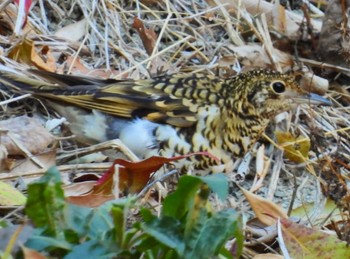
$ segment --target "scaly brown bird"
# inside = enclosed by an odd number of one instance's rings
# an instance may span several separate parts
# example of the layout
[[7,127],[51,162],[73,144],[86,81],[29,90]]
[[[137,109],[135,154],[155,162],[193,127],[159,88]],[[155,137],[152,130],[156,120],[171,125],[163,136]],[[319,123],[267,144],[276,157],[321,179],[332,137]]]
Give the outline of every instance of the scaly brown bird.
[[51,82],[32,79],[0,70],[0,82],[17,93],[29,92],[40,98],[50,100],[55,109],[70,121],[72,132],[83,142],[94,143],[119,138],[139,157],[144,158],[154,155],[171,156],[201,151],[206,151],[219,158],[219,162],[207,157],[192,157],[178,166],[182,167],[192,165],[195,173],[232,172],[235,158],[243,156],[257,140],[273,117],[282,112],[289,110],[293,104],[300,103],[331,105],[330,101],[320,96],[308,93],[299,87],[293,76],[273,71],[255,70],[227,79],[201,73],[191,74],[177,74],[142,80],[104,80],[34,71]]

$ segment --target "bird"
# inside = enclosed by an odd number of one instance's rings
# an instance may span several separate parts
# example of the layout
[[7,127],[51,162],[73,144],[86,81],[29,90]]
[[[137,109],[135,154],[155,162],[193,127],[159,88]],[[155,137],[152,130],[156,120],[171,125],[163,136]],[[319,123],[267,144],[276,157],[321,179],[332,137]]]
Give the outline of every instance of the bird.
[[313,93],[308,92],[299,86],[293,73],[281,73],[273,70],[255,69],[230,78],[224,78],[206,73],[180,73],[139,80],[125,79],[121,80],[92,78],[83,76],[66,75],[36,70],[28,70],[41,78],[36,79],[2,70],[0,70],[0,84],[17,94],[29,93],[38,98],[47,100],[54,109],[69,121],[71,130],[81,142],[92,144],[118,138],[140,158],[147,158],[156,155],[170,157],[205,151],[213,156],[190,156],[175,166],[186,170],[191,167],[195,175],[203,175],[217,173],[231,173],[234,169],[234,161],[247,153],[258,140],[270,122],[276,115],[289,110],[297,104],[324,105],[332,105],[328,99]]

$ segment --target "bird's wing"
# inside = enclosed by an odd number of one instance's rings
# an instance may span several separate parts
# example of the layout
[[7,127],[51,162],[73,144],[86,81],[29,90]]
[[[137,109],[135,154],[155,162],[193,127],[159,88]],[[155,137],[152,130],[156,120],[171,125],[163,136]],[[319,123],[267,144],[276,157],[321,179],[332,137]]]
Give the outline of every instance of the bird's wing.
[[197,112],[199,107],[218,102],[220,98],[220,91],[224,82],[220,79],[211,75],[201,74],[180,74],[168,76],[164,76],[146,80],[102,80],[82,77],[62,75],[52,73],[36,71],[35,73],[47,79],[50,83],[44,81],[22,77],[8,72],[0,71],[0,82],[4,85],[14,90],[18,93],[29,92],[36,96],[41,97],[90,109],[96,109],[116,116],[125,117],[141,117],[156,122],[165,123],[180,127],[188,127],[193,125],[197,120]]

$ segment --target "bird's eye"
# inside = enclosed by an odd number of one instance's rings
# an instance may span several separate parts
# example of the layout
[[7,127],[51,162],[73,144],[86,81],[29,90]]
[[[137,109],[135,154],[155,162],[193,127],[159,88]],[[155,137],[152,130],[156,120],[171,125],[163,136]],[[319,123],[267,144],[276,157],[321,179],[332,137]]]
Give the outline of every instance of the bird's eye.
[[275,93],[283,93],[285,90],[285,84],[282,82],[273,82],[272,84],[272,88]]

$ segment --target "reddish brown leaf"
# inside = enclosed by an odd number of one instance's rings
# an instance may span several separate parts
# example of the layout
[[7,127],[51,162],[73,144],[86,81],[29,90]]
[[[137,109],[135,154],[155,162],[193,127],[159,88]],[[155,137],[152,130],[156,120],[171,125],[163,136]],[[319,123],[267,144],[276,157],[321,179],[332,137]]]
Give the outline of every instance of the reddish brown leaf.
[[[111,181],[114,173],[114,165],[122,166],[119,169],[120,178],[119,181],[119,185],[120,191],[124,192],[126,191],[129,193],[136,193],[142,190],[142,189],[147,183],[150,178],[150,175],[161,168],[163,165],[189,157],[195,155],[200,155],[209,156],[214,159],[218,159],[211,155],[207,152],[200,152],[196,153],[192,153],[185,155],[168,158],[155,156],[151,157],[139,162],[132,162],[121,159],[116,159],[112,167],[108,170],[98,182],[97,185],[105,186],[109,182]],[[104,189],[98,188],[102,191]]]
[[119,174],[119,191],[122,193],[136,193],[142,190],[148,182],[152,173],[154,173],[164,165],[179,160],[195,155],[202,155],[211,157],[212,159],[219,160],[217,158],[207,152],[198,152],[196,153],[192,153],[185,155],[169,158],[154,156],[139,162],[132,162],[121,159],[116,159],[113,164],[90,191],[84,195],[78,196],[71,196],[67,198],[68,201],[75,204],[84,206],[93,207],[99,206],[105,202],[114,198],[113,193],[114,184],[113,179],[115,172],[115,167],[118,166]]
[[115,197],[111,194],[107,195],[97,194],[93,194],[91,190],[88,194],[79,196],[71,196],[66,198],[66,199],[69,203],[77,205],[91,208],[95,208],[103,204],[108,201],[113,200]]
[[156,41],[157,39],[157,35],[153,30],[149,29],[146,28],[141,20],[136,17],[135,16],[134,21],[132,27],[137,30],[145,48],[148,55],[151,55],[155,46]]

